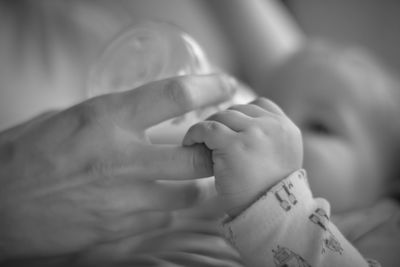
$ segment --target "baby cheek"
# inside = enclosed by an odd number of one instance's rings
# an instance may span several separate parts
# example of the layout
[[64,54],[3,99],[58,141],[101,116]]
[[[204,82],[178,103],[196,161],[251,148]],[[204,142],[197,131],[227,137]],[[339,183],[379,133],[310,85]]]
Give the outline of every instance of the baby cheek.
[[315,197],[322,197],[326,199],[330,202],[333,211],[343,211],[351,208],[354,203],[358,189],[356,181],[357,173],[357,158],[351,146],[340,140],[330,139],[329,137],[311,136],[304,135],[304,167],[307,171],[311,189]]

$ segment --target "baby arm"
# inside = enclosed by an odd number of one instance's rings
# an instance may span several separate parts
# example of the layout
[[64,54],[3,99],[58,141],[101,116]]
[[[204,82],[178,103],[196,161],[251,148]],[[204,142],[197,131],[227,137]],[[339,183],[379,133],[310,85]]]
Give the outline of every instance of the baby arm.
[[184,145],[192,145],[196,143],[204,143],[212,152],[213,167],[218,195],[229,217],[224,224],[225,231],[228,238],[237,248],[241,254],[245,263],[251,266],[302,266],[369,266],[369,264],[343,236],[331,222],[329,205],[324,199],[314,199],[308,186],[305,171],[301,169],[303,155],[301,133],[277,105],[268,100],[261,98],[248,105],[239,105],[213,115],[206,121],[196,124],[189,130],[184,139]]

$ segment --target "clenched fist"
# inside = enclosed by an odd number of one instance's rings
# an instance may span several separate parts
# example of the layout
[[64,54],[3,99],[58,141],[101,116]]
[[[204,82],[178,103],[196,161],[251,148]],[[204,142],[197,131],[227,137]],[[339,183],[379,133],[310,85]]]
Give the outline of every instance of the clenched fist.
[[200,143],[205,144],[212,152],[212,157],[216,188],[220,199],[229,215],[235,216],[251,204],[263,193],[275,184],[296,170],[302,167],[303,151],[301,134],[299,130],[276,104],[264,98],[260,98],[249,104],[234,106],[224,111],[215,114],[205,121],[196,124],[189,129],[183,141],[184,145],[189,146]]

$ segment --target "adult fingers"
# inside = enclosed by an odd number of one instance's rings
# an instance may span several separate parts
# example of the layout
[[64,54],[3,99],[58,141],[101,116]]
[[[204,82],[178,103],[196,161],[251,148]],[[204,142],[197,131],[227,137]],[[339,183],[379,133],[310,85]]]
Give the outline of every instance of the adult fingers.
[[146,233],[154,230],[159,229],[165,228],[169,226],[172,220],[172,216],[170,212],[152,211],[148,211],[144,212],[136,212],[132,214],[116,217],[107,218],[103,218],[102,223],[97,229],[99,231],[99,235],[104,239],[102,240],[108,242],[129,236],[133,236]]
[[155,125],[168,119],[178,116],[195,109],[216,104],[230,99],[236,90],[235,86],[236,84],[231,77],[224,75],[196,75],[174,77],[150,83],[133,90],[121,93],[105,96],[103,103],[109,102],[113,105],[108,109],[121,128],[132,127],[136,130],[144,130],[151,126]]
[[203,145],[199,145],[187,147],[168,145],[145,145],[141,148],[134,148],[131,155],[129,155],[123,159],[124,163],[117,163],[112,171],[114,175],[129,175],[141,179],[160,180],[158,179],[169,180],[184,180],[208,177],[212,175],[212,161],[210,151]]
[[282,109],[275,103],[272,101],[266,98],[262,98],[259,98],[252,102],[252,104],[256,105],[270,112],[278,115],[282,115],[286,116]]
[[215,149],[220,147],[224,147],[229,145],[230,141],[237,133],[231,129],[227,126],[217,121],[203,121],[192,126],[188,131],[185,136],[183,140],[183,145],[188,146],[199,143],[203,143],[210,149]]
[[115,180],[117,180],[121,177],[129,177],[133,180],[188,180],[208,177],[212,176],[213,172],[211,153],[209,149],[202,144],[184,147],[183,146],[165,145],[139,144],[140,145],[131,146],[126,149],[128,151],[113,157],[98,161],[87,171],[91,177],[116,177]]
[[192,207],[202,202],[211,197],[208,190],[203,187],[198,185],[197,181],[157,181],[156,185],[153,189],[152,193],[153,195],[148,198],[146,205],[148,205],[147,209],[160,210],[160,211],[167,210],[174,210],[188,208]]
[[205,188],[198,185],[196,181],[145,181],[130,183],[130,185],[128,180],[125,184],[121,183],[120,184],[104,186],[100,189],[95,189],[101,200],[92,204],[92,210],[99,216],[106,218],[116,218],[123,217],[132,212],[153,211],[171,211],[191,207],[211,197],[209,191]]

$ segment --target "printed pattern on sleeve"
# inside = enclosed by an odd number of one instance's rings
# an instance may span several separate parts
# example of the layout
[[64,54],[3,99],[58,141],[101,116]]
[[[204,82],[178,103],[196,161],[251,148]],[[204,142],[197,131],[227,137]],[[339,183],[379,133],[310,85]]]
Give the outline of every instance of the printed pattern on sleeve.
[[330,229],[330,219],[326,212],[322,209],[321,208],[317,208],[309,217],[310,221],[314,223],[323,229],[324,233],[323,242],[322,253],[325,253],[326,249],[330,249],[330,250],[338,253],[341,254],[343,253],[343,249],[340,243]]
[[328,202],[323,199],[313,198],[309,187],[305,170],[298,170],[277,184],[241,214],[232,220],[227,217],[223,223],[223,230],[226,236],[242,255],[244,262],[250,266],[315,266],[378,266],[363,258],[357,250],[347,241],[330,220],[330,207]]

